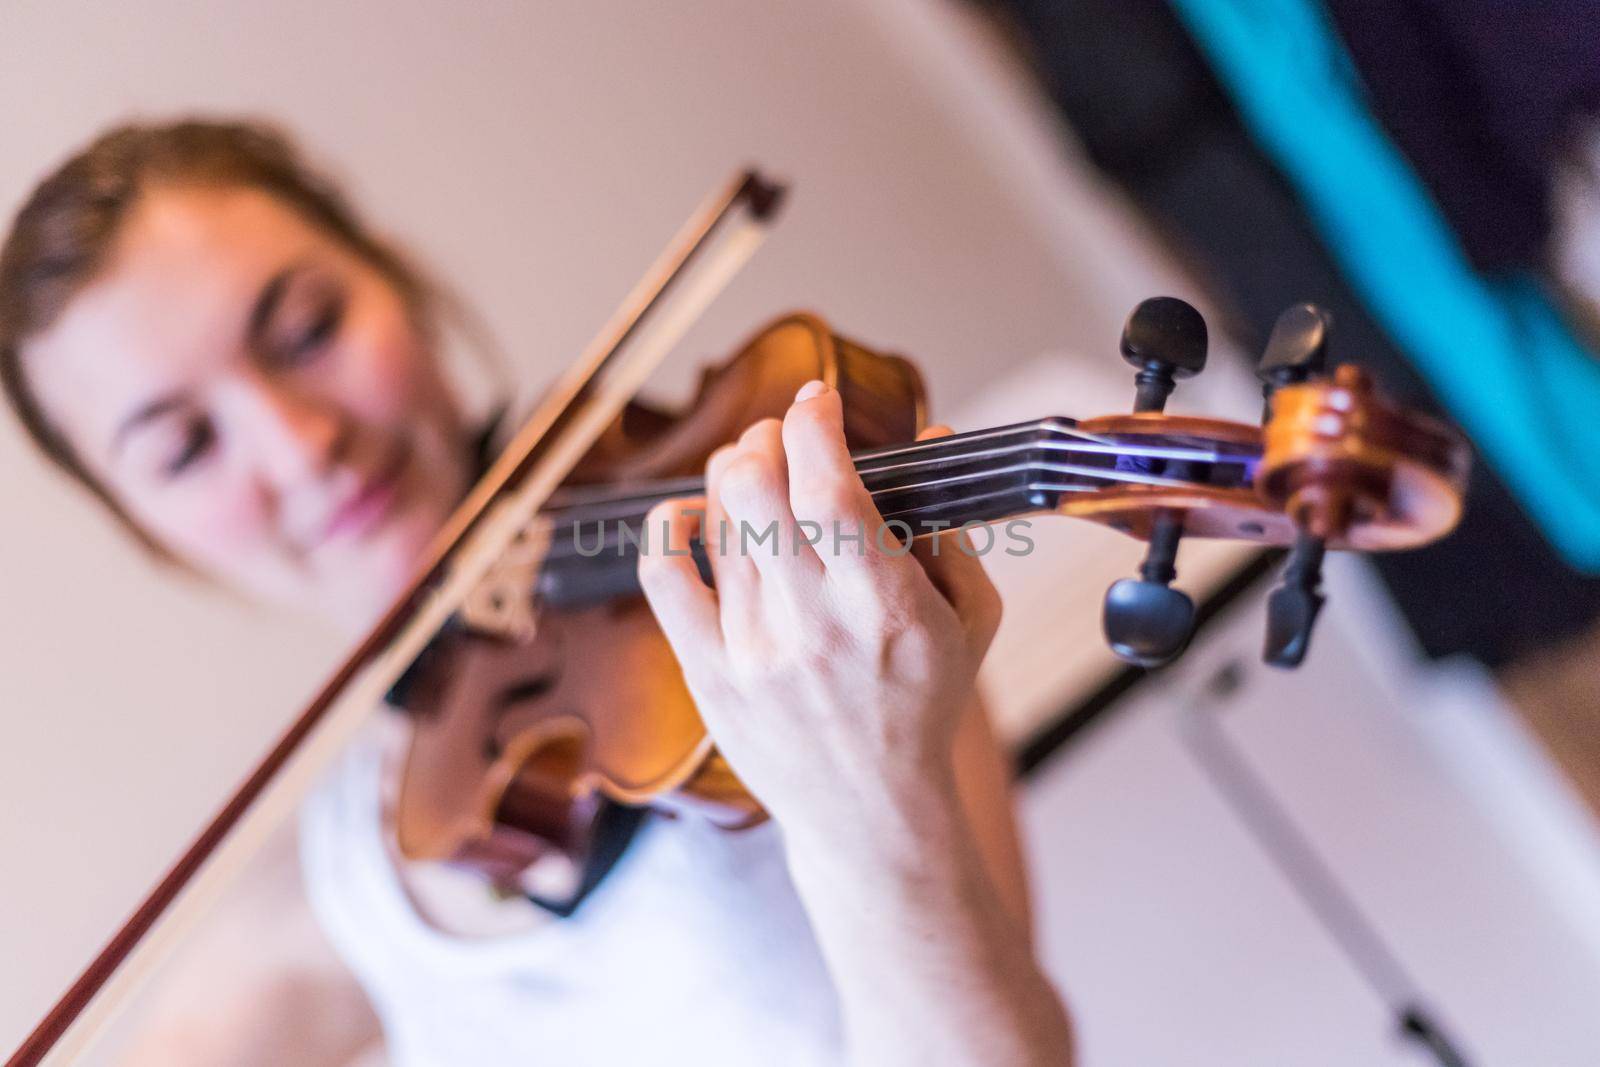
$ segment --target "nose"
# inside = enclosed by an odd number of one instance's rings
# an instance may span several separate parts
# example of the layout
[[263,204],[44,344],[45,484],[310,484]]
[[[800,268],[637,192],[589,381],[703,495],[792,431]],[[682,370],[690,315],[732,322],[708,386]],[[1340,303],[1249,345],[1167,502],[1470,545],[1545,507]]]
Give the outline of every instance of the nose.
[[256,375],[245,383],[242,398],[249,430],[254,442],[260,470],[277,486],[286,487],[325,475],[341,461],[348,441],[350,423],[336,405],[263,375]]

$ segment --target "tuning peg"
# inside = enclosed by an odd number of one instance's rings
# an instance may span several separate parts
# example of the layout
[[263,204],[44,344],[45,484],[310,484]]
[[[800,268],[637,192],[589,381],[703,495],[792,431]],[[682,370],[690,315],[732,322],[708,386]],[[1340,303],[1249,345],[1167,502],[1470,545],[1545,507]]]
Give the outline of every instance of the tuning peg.
[[1279,583],[1269,596],[1267,603],[1267,628],[1263,653],[1263,661],[1275,667],[1290,668],[1299,666],[1306,654],[1313,626],[1325,599],[1320,590],[1322,564],[1326,548],[1325,540],[1302,532],[1290,553]]
[[1134,412],[1161,412],[1177,380],[1191,377],[1203,370],[1206,361],[1208,338],[1205,320],[1195,308],[1181,299],[1170,297],[1154,297],[1141,302],[1130,315],[1123,329],[1120,350],[1124,359],[1137,368]]
[[1160,513],[1153,523],[1147,554],[1137,579],[1120,579],[1109,588],[1104,601],[1103,628],[1108,645],[1120,658],[1142,667],[1157,667],[1173,660],[1186,648],[1195,628],[1195,606],[1188,596],[1169,585],[1177,575],[1174,564],[1181,533],[1181,520],[1169,513]]
[[1265,417],[1270,415],[1270,400],[1277,388],[1306,381],[1325,372],[1328,337],[1332,324],[1331,314],[1314,304],[1301,303],[1285,310],[1276,320],[1257,370],[1257,375],[1263,384],[1263,395],[1267,403]]

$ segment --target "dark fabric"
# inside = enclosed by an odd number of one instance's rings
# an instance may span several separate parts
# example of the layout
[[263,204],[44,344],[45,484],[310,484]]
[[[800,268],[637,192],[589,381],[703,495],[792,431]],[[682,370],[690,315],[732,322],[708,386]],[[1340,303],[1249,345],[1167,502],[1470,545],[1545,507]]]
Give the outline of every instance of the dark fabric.
[[573,915],[623,856],[644,826],[650,809],[623,805],[603,797],[588,855],[574,892],[567,898],[548,898],[532,893],[526,894],[529,901],[562,919]]
[[1327,6],[1367,88],[1369,106],[1428,187],[1476,266],[1485,271],[1542,266],[1551,227],[1550,179],[1583,120],[1600,110],[1600,8],[1591,0],[1326,0]]
[[[1395,399],[1437,413],[1439,408],[1425,384],[1348,287],[1286,180],[1252,140],[1179,22],[1162,0],[995,0],[990,4],[1011,20],[1046,89],[1094,162],[1149,215],[1227,313],[1227,321],[1212,325],[1230,332],[1247,351],[1259,352],[1278,313],[1293,303],[1310,299],[1333,311],[1333,358],[1363,364]],[[1600,580],[1585,578],[1561,562],[1493,474],[1476,464],[1461,526],[1450,538],[1422,550],[1374,557],[1380,573],[1426,652],[1435,657],[1464,651],[1492,666],[1585,628],[1600,616]]]

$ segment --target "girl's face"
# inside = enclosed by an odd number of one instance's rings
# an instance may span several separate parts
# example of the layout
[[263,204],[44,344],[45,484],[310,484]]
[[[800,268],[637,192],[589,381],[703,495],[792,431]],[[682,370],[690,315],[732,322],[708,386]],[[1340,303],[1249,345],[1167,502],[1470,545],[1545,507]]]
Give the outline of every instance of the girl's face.
[[44,410],[131,517],[174,554],[233,587],[274,602],[314,610],[352,628],[365,625],[401,591],[424,549],[468,486],[470,462],[461,415],[422,333],[396,288],[373,267],[269,194],[242,188],[172,187],[148,191],[127,219],[105,268],[22,353],[25,371]]

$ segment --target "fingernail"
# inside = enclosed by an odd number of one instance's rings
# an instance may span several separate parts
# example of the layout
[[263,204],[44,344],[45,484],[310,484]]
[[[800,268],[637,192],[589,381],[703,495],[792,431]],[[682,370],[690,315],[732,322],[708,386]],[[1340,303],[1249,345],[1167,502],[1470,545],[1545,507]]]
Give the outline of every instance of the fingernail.
[[795,397],[795,403],[807,401],[823,394],[828,391],[829,387],[826,383],[820,380],[813,380],[806,383],[800,388]]

